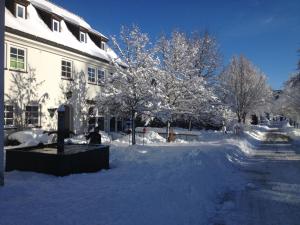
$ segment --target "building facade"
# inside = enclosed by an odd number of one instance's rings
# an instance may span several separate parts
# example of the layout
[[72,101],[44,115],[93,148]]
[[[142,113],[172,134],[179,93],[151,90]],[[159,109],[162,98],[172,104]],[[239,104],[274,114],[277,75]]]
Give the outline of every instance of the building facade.
[[65,127],[77,134],[86,131],[94,126],[99,126],[101,130],[110,131],[123,130],[123,121],[116,116],[102,115],[98,112],[95,105],[96,99],[105,83],[105,78],[114,72],[112,61],[117,59],[116,55],[108,45],[108,38],[94,29],[82,18],[46,0],[5,0],[5,41],[4,45],[5,55],[4,67],[5,77],[5,112],[4,120],[6,129],[20,127],[26,128],[39,127],[48,130],[56,129],[57,119],[57,108],[61,105],[65,105],[66,110]]

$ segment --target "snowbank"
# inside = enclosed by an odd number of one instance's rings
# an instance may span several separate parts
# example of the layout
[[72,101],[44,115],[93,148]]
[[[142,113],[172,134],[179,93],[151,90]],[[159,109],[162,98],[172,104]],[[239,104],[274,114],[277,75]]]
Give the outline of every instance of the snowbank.
[[[72,144],[88,144],[88,140],[87,142],[85,135],[81,134],[83,135],[78,135],[71,138],[65,139],[65,143]],[[107,144],[111,142],[111,138],[106,132],[102,131],[98,132],[101,134],[101,140],[103,144]]]
[[[136,135],[136,143],[139,144],[147,144],[162,143],[166,142],[166,139],[161,136],[156,132],[152,131],[149,131],[144,134],[138,133]],[[126,135],[120,138],[115,140],[114,142],[116,143],[129,144],[131,141],[131,135]]]
[[13,133],[10,135],[8,137],[9,140],[16,140],[20,143],[22,143],[20,145],[11,147],[5,147],[6,149],[11,148],[16,148],[25,147],[36,146],[41,143],[44,144],[50,144],[54,138],[55,136],[55,134],[48,135],[48,134],[43,132],[45,131],[41,129],[32,129],[34,130],[21,131]]

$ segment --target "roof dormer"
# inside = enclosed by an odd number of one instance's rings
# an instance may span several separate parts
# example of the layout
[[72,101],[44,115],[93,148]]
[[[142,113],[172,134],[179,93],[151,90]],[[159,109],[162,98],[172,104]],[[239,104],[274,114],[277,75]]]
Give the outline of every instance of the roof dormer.
[[51,23],[51,28],[53,32],[61,32],[61,21],[62,19],[53,15],[52,14]]
[[81,43],[87,43],[87,32],[86,32],[82,30],[80,30],[79,39]]
[[51,30],[54,32],[61,32],[61,25],[62,17],[55,14],[51,12],[49,12],[39,7],[35,7],[39,16],[49,28]]
[[25,0],[6,0],[5,3],[6,8],[11,11],[12,14],[16,16],[15,17],[23,19],[27,19],[27,6],[29,5],[29,1]]

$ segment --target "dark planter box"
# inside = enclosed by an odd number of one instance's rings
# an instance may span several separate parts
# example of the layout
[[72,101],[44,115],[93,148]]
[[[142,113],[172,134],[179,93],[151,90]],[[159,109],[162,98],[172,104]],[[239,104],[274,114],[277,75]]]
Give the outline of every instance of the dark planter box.
[[50,174],[58,176],[64,176],[75,173],[83,173],[94,172],[98,171],[102,169],[109,169],[109,146],[99,145],[66,145],[64,154],[57,154],[56,147],[50,146],[45,146],[42,148],[24,148],[20,149],[6,150],[6,171],[18,170],[25,171],[30,171],[43,173]]

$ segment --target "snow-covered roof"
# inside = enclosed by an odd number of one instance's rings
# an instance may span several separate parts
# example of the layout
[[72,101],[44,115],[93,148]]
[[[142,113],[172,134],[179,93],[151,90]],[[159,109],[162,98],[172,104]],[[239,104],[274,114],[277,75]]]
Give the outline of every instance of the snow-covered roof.
[[[93,33],[97,32],[86,22],[83,19],[76,15],[55,5],[48,1],[44,0],[29,0],[30,3],[27,7],[27,19],[24,19],[16,17],[6,8],[5,11],[5,26],[46,40],[62,45],[87,54],[93,56],[109,61],[118,57],[113,50],[107,46],[106,50],[99,48],[93,41],[87,32],[87,42],[85,43],[80,42],[71,32],[66,25],[65,21],[71,22],[92,32]],[[38,13],[35,7],[40,7],[49,12],[50,13],[52,12],[57,15],[62,17],[63,19],[61,22],[61,32],[53,32],[41,18]],[[98,32],[99,35],[103,35]]]
[[65,9],[49,1],[45,0],[28,0],[31,4],[46,11],[57,15],[63,18],[64,20],[84,28],[90,31],[91,32],[101,36],[105,38],[105,39],[109,39],[101,33],[93,29],[84,19],[73,13],[72,13]]

